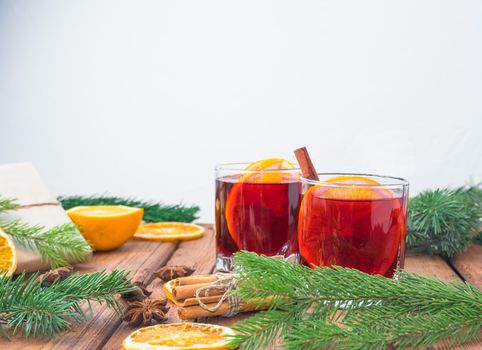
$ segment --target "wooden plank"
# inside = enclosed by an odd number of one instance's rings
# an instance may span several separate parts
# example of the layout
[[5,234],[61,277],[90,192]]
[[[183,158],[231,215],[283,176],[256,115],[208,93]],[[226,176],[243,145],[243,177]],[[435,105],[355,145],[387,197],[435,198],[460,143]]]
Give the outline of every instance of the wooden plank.
[[[457,274],[443,259],[437,256],[431,256],[420,254],[409,253],[406,259],[405,268],[408,271],[427,276],[433,276],[445,281],[450,281],[452,280],[461,281],[460,277]],[[481,342],[471,343],[463,345],[453,348],[453,350],[473,350],[482,349],[482,340]],[[433,348],[435,349],[445,349],[449,342],[444,342]]]
[[405,266],[405,270],[411,272],[426,276],[431,276],[436,277],[444,281],[456,280],[460,281],[459,277],[443,259],[438,256],[431,256],[420,254],[408,253],[406,257]]
[[[25,340],[17,336],[11,341],[0,339],[0,349],[22,350],[27,349],[95,349],[101,346],[120,323],[119,316],[112,310],[103,305],[93,303],[93,312],[87,323],[74,326],[71,331],[65,332],[55,339],[43,339],[35,338]],[[117,250],[106,252],[96,252],[90,262],[76,265],[76,270],[82,273],[104,270],[122,269],[129,270],[134,276],[146,268],[156,269],[163,265],[170,257],[175,250],[177,245],[173,243],[156,243],[144,241],[131,240]]]
[[463,278],[468,282],[476,286],[480,289],[482,289],[482,246],[477,244],[470,244],[467,251],[456,258],[453,263],[454,267]]
[[[95,253],[93,259],[88,263],[79,265],[75,268],[81,272],[90,272],[104,269],[111,270],[115,268],[129,269],[134,275],[136,279],[144,279],[147,283],[151,282],[149,289],[153,290],[152,298],[163,297],[161,283],[150,274],[150,270],[155,270],[164,265],[190,265],[196,268],[195,274],[205,274],[213,271],[215,255],[215,245],[214,234],[209,224],[206,234],[201,239],[183,242],[178,245],[167,243],[160,244],[151,242],[137,241],[131,241],[119,249],[111,252]],[[92,316],[87,325],[81,325],[74,327],[72,331],[64,333],[58,338],[53,340],[43,339],[22,340],[17,336],[12,343],[0,338],[0,349],[69,349],[120,349],[123,339],[134,330],[121,322],[119,316],[112,311],[102,306],[96,305]],[[424,275],[431,275],[446,281],[460,278],[442,258],[423,255],[408,254],[406,261],[406,270]],[[461,260],[457,260],[459,269],[466,272],[466,279],[476,281],[480,276],[480,260],[461,256]],[[211,318],[206,321],[210,323],[230,326],[236,322],[252,315],[254,313],[245,313],[232,318]],[[463,345],[457,349],[473,350],[482,348],[482,343]],[[177,310],[171,306],[168,322],[178,322]],[[467,253],[480,257],[481,253],[471,247]],[[477,264],[469,264],[473,259]]]
[[[215,240],[214,233],[212,229],[212,225],[204,225],[206,228],[206,232],[202,238],[195,240],[181,242],[177,249],[171,257],[166,263],[166,265],[184,265],[193,266],[195,270],[194,274],[206,274],[211,273],[214,267],[215,259]],[[116,350],[121,349],[122,341],[137,328],[133,328],[122,322],[105,344],[103,349],[107,349]],[[162,290],[162,285],[159,280],[154,280],[150,287],[153,291],[152,298],[160,298],[164,297]],[[180,321],[177,315],[176,306],[172,305],[168,315],[169,317],[167,322],[171,323]]]
[[[482,246],[475,244],[470,244],[467,251],[455,258],[453,262],[452,267],[462,276],[464,280],[475,285],[477,288],[482,289]],[[479,342],[475,342],[463,345],[454,349],[455,350],[478,350],[482,349],[482,331],[481,333],[481,339]]]

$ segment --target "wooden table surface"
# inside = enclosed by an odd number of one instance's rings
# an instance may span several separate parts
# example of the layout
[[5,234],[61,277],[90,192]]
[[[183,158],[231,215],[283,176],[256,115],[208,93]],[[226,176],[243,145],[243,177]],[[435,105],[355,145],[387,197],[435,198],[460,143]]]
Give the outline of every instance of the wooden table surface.
[[[161,284],[159,279],[154,279],[150,271],[155,270],[165,265],[188,265],[196,267],[195,274],[205,274],[213,271],[215,258],[215,244],[214,235],[210,225],[206,225],[207,231],[203,237],[197,240],[174,243],[160,243],[136,240],[132,240],[117,250],[109,252],[99,252],[95,253],[92,260],[87,263],[77,265],[75,269],[83,273],[106,269],[106,270],[121,269],[129,270],[135,278],[143,280],[153,291],[153,297],[162,296]],[[124,338],[134,330],[121,321],[120,317],[112,310],[102,305],[94,304],[93,311],[87,323],[76,325],[71,331],[65,332],[53,339],[47,339],[39,338],[24,340],[17,336],[11,341],[0,339],[0,349],[24,350],[35,349],[112,349],[119,350]],[[482,290],[482,246],[472,245],[466,253],[457,258],[452,267],[440,258],[421,255],[408,255],[406,261],[406,270],[424,275],[431,275],[447,281],[452,279],[469,281]],[[217,318],[209,319],[210,323],[230,326],[236,321],[250,315],[242,314],[232,318]],[[457,349],[482,349],[482,342],[463,345]],[[175,307],[171,306],[168,322],[175,322],[179,321]]]

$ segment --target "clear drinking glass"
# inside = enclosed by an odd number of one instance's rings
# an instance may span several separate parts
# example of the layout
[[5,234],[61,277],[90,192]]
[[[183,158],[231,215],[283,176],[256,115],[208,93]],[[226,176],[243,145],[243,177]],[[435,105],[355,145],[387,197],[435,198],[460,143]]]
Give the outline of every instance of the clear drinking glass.
[[215,225],[217,249],[216,267],[220,271],[229,271],[231,267],[231,257],[234,252],[241,250],[245,250],[272,256],[278,255],[298,261],[297,247],[298,214],[302,196],[302,188],[300,180],[301,173],[299,169],[279,169],[255,171],[245,169],[250,163],[231,163],[217,166],[215,170],[216,179],[215,190]]
[[360,174],[325,174],[319,174],[319,181],[302,178],[304,197],[301,205],[298,237],[300,254],[303,262],[308,265],[325,266],[336,265],[358,269],[367,273],[393,277],[395,270],[404,266],[409,184],[406,180],[394,177]]

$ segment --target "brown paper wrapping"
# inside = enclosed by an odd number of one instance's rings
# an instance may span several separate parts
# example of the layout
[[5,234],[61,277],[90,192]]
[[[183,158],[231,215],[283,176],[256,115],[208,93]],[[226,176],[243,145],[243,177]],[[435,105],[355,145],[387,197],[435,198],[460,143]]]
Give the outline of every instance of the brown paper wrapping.
[[[16,198],[20,205],[29,205],[41,203],[51,203],[51,205],[33,206],[18,209],[17,211],[5,213],[0,215],[0,219],[8,220],[13,219],[19,219],[26,223],[43,226],[47,229],[57,225],[72,222],[61,206],[56,204],[58,199],[47,188],[34,166],[29,163],[12,164],[0,165],[0,196],[12,198]],[[24,271],[28,272],[47,269],[49,268],[48,263],[44,262],[38,252],[25,249],[17,244],[16,247],[18,259],[16,273]]]

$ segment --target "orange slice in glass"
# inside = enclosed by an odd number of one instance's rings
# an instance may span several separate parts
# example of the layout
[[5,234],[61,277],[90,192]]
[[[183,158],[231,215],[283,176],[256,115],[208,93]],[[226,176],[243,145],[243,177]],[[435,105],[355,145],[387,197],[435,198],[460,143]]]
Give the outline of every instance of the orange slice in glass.
[[186,322],[182,323],[163,324],[142,328],[130,334],[123,342],[122,350],[139,350],[143,349],[158,350],[219,350],[229,349],[228,344],[230,335],[234,335],[234,331],[230,328],[216,325]]
[[188,240],[200,238],[204,233],[206,229],[201,226],[187,223],[175,222],[161,222],[157,223],[148,223],[140,226],[134,236],[134,238],[156,241],[169,241]]
[[[243,247],[237,227],[240,220],[244,220],[241,213],[245,212],[244,207],[250,205],[250,203],[245,203],[245,196],[243,196],[243,185],[247,183],[258,184],[270,184],[296,181],[300,175],[293,172],[287,172],[282,170],[291,170],[297,168],[294,164],[287,160],[279,158],[269,158],[253,162],[244,169],[247,171],[251,171],[254,173],[248,173],[240,176],[239,181],[234,184],[227,198],[225,208],[225,216],[229,232],[239,249]],[[278,204],[272,203],[273,207]]]
[[240,177],[240,182],[263,183],[277,183],[292,179],[297,175],[281,171],[275,171],[278,170],[284,170],[295,169],[295,165],[289,161],[284,159],[278,158],[269,158],[254,162],[248,165],[245,169],[247,171],[251,171],[254,173],[249,173],[244,175]]
[[[363,176],[353,175],[341,175],[329,179],[321,181],[320,185],[311,187],[308,192],[316,189],[317,195],[322,195],[327,198],[337,199],[358,200],[372,200],[377,199],[392,198],[393,194],[390,190],[376,187],[382,185],[377,181]],[[323,186],[323,183],[332,184],[334,186]]]

